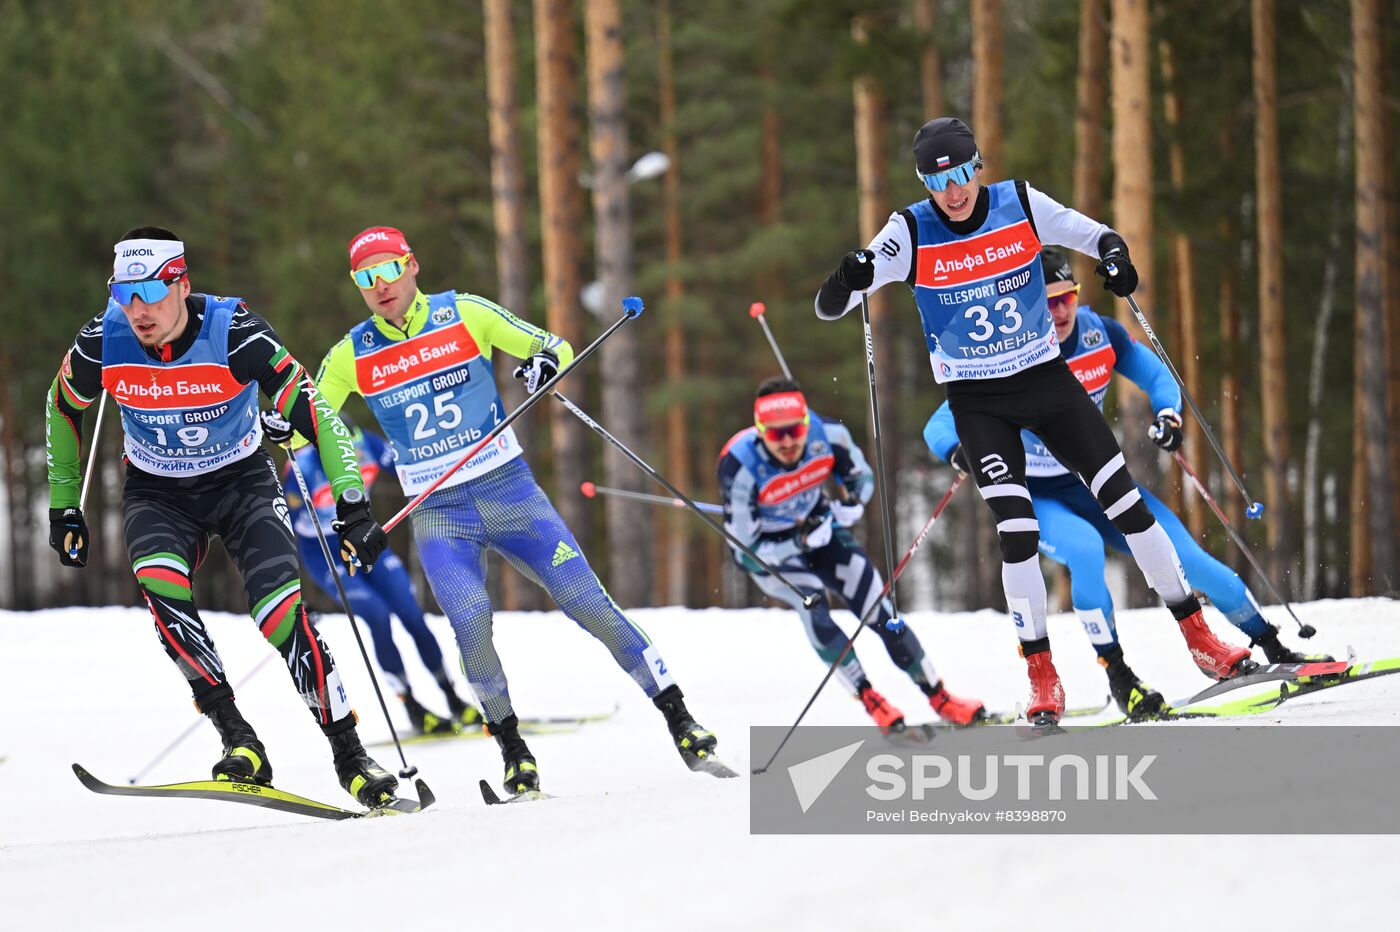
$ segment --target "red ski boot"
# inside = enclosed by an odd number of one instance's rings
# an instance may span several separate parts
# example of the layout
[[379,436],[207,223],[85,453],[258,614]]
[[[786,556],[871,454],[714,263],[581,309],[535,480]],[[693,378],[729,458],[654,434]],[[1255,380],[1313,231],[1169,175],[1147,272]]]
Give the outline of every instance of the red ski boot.
[[1206,624],[1198,602],[1193,612],[1177,620],[1195,663],[1204,674],[1216,680],[1222,680],[1257,669],[1258,664],[1250,659],[1250,651],[1246,648],[1227,644],[1218,639]]
[[857,696],[863,704],[867,712],[884,734],[903,730],[905,725],[903,713],[892,705],[867,682],[860,686]]
[[958,698],[949,693],[940,680],[929,697],[930,705],[941,720],[958,725],[972,725],[987,717],[985,706],[979,700]]
[[1058,674],[1053,664],[1050,651],[1045,650],[1023,656],[1026,662],[1031,686],[1031,695],[1025,712],[1027,720],[1034,726],[1057,724],[1063,714],[1065,707],[1064,691]]

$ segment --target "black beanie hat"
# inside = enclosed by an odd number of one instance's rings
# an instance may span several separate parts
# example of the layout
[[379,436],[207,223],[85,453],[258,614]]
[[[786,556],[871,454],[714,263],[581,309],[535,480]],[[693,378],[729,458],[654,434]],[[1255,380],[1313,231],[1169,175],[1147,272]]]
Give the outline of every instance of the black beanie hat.
[[917,169],[920,174],[928,174],[949,169],[980,157],[972,131],[963,121],[953,117],[940,117],[924,124],[916,133],[913,145]]

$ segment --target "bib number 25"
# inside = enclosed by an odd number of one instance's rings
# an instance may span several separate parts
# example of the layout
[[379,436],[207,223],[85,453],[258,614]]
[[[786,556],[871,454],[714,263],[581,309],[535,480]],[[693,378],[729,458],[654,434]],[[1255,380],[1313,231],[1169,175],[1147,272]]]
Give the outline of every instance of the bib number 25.
[[1002,323],[998,326],[991,324],[991,312],[987,307],[980,305],[972,305],[965,309],[964,316],[973,322],[974,328],[968,334],[971,339],[978,342],[984,342],[990,339],[999,331],[1003,334],[1009,335],[1015,333],[1021,329],[1023,322],[1022,316],[1017,309],[1018,305],[1014,297],[1006,296],[995,302],[992,309],[1002,315]]
[[405,407],[404,412],[407,417],[415,420],[412,436],[416,440],[422,440],[432,436],[440,430],[453,430],[462,423],[463,417],[461,407],[452,401],[450,395],[444,394],[432,397],[433,409],[432,414],[436,419],[436,423],[430,423],[430,413],[427,405],[420,402],[411,403]]

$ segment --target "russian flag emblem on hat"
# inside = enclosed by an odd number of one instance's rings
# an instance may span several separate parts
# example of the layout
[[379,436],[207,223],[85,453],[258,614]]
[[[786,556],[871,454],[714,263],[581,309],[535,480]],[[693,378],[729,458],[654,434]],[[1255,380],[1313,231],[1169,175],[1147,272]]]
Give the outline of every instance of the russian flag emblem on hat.
[[939,156],[936,163],[938,168],[943,168],[948,166],[950,162],[950,156]]

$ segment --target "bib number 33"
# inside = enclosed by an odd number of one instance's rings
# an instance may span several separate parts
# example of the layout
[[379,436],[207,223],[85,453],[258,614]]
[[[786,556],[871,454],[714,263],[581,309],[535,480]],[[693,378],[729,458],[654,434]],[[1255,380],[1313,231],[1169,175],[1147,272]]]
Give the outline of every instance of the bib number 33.
[[[1006,336],[1020,331],[1024,319],[1017,309],[1018,305],[1014,297],[1006,296],[996,301],[991,310],[982,305],[971,305],[964,310],[964,317],[973,323],[968,333],[970,339],[977,342],[984,342],[992,338],[998,331]],[[1000,325],[994,325],[991,321],[993,312],[999,314],[1002,318]]]

